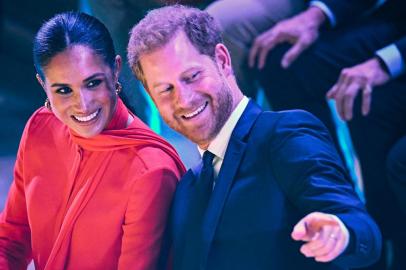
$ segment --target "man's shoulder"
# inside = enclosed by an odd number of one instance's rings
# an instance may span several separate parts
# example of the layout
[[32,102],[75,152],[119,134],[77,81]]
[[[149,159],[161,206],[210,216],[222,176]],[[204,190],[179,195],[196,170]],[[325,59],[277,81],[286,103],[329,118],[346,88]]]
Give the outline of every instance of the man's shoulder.
[[302,110],[287,110],[285,111],[263,111],[256,120],[251,129],[247,138],[247,142],[250,143],[250,147],[254,147],[260,151],[266,149],[272,148],[272,145],[279,144],[281,140],[283,141],[287,139],[292,138],[299,132],[310,133],[325,133],[325,127],[317,118],[310,113]]
[[276,120],[282,118],[289,119],[287,120],[294,118],[315,119],[315,115],[314,117],[310,112],[304,110],[298,109],[293,109],[291,110],[271,111],[263,111],[260,116],[262,118],[272,119]]
[[301,125],[299,124],[312,123],[319,123],[320,121],[314,116],[310,113],[306,111],[302,110],[284,110],[282,111],[263,111],[259,116],[254,126],[257,129],[262,132],[270,131],[276,128],[287,125],[296,124]]

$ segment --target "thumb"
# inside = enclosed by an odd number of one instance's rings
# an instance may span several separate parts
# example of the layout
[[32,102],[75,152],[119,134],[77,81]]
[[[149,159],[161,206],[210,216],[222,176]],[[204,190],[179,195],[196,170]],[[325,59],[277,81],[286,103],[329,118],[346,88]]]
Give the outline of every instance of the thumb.
[[303,219],[297,223],[294,228],[291,234],[291,236],[294,240],[299,241],[301,240],[304,241],[308,240],[307,233],[307,225],[305,220]]
[[324,226],[336,225],[339,223],[328,214],[315,212],[311,213],[300,220],[295,226],[291,234],[292,238],[295,240],[308,241],[312,239],[317,233],[321,231]]

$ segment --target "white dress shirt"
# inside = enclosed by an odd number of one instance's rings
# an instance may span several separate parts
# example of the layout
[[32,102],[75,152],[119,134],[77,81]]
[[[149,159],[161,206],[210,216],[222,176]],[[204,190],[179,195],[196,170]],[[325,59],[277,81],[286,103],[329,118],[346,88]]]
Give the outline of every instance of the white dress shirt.
[[[249,100],[245,95],[242,99],[238,104],[226,122],[217,135],[210,143],[207,150],[208,150],[215,155],[213,162],[214,167],[214,171],[215,177],[217,177],[224,159],[226,150],[232,133],[235,127],[243,112],[248,104]],[[198,150],[201,156],[202,156],[205,150],[198,147]]]

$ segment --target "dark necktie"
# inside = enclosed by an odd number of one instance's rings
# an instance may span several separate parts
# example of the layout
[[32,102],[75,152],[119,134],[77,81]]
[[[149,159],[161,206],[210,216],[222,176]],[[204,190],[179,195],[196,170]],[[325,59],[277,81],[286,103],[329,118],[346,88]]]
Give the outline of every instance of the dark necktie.
[[202,158],[203,164],[200,174],[195,186],[196,191],[198,195],[198,205],[199,211],[203,217],[206,209],[213,189],[214,173],[213,160],[215,156],[214,154],[207,150],[204,153]]
[[189,218],[190,229],[198,235],[200,235],[201,230],[204,216],[205,215],[207,206],[209,202],[211,193],[213,189],[213,179],[214,173],[213,162],[214,154],[207,151],[203,155],[203,165],[199,175],[193,187],[193,193],[190,207]]
[[208,151],[205,151],[202,158],[203,164],[199,176],[194,184],[192,189],[193,191],[192,199],[190,203],[190,211],[188,217],[188,225],[185,232],[188,244],[187,253],[189,254],[184,254],[188,259],[187,260],[191,262],[196,266],[192,269],[198,269],[201,259],[203,243],[202,227],[204,218],[213,187],[214,171],[213,164],[214,154]]
[[202,166],[199,174],[196,178],[191,190],[190,210],[188,219],[190,224],[194,224],[190,227],[194,227],[196,233],[200,227],[201,227],[208,203],[212,192],[213,186],[214,175],[213,160],[215,156],[214,154],[208,151],[205,151],[202,158]]

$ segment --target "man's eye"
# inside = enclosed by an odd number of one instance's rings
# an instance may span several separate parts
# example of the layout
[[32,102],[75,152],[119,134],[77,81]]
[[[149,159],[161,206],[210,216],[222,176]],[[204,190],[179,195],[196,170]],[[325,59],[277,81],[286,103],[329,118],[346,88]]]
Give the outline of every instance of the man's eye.
[[68,87],[61,87],[63,88],[58,88],[56,91],[57,94],[65,95],[70,93],[73,91]]
[[169,85],[168,86],[160,88],[158,91],[160,93],[165,93],[171,91],[173,88],[173,86]]
[[190,76],[189,81],[192,81],[190,82],[194,81],[199,78],[199,76],[201,72],[200,71],[196,71],[198,72],[195,72]]
[[88,88],[92,88],[96,87],[101,84],[102,81],[100,80],[91,80],[93,81],[89,81],[87,85]]

